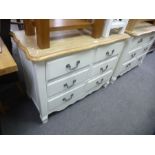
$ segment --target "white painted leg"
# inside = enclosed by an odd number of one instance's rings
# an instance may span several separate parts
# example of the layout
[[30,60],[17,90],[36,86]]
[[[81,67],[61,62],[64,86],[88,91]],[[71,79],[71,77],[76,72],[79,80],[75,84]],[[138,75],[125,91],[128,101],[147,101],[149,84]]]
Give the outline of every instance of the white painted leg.
[[116,81],[117,77],[112,77],[110,83],[112,84]]
[[42,116],[40,115],[41,120],[43,124],[47,123],[48,121],[48,115],[46,116]]
[[109,81],[107,82],[103,85],[105,89],[109,84]]

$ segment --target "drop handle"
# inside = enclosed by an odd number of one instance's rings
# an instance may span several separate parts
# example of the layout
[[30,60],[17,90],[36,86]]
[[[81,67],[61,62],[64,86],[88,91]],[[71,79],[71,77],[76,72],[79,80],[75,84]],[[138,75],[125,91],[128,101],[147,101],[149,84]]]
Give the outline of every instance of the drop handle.
[[103,73],[108,69],[108,65],[106,65],[106,66],[103,70],[103,67],[100,68],[100,72]]
[[111,52],[111,54],[108,50],[106,53],[107,56],[112,56],[113,55],[115,50],[113,49]]
[[142,37],[139,41],[138,39],[138,43],[144,42],[143,41]]
[[148,47],[147,47],[143,49],[145,50],[143,51],[147,51]]
[[68,88],[68,89],[72,87],[73,87],[76,82],[76,80],[73,80],[71,85],[69,85],[66,83],[65,82],[64,87]]
[[134,58],[136,55],[136,53],[134,53],[130,55],[132,56],[130,57]]
[[71,67],[71,65],[69,64],[66,65],[66,68],[72,71],[73,70],[77,69],[80,63],[79,59],[76,63],[75,67]]
[[132,63],[130,63],[126,65],[127,68],[132,65],[130,64]]
[[65,102],[69,101],[73,98],[74,94],[71,94],[69,98],[63,98],[63,102],[64,100]]
[[102,78],[101,80],[96,82],[97,85],[99,85],[103,83],[104,79]]

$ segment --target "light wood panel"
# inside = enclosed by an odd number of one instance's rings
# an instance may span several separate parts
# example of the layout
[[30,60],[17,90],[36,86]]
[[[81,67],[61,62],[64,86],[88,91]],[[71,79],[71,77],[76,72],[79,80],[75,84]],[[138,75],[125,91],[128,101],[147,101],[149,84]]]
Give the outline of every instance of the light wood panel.
[[[42,49],[42,50],[37,47],[36,38],[35,36],[30,37],[26,36],[25,37],[24,31],[19,31],[12,33],[14,41],[15,41],[19,48],[21,48],[24,53],[25,53],[27,58],[32,61],[43,61],[49,59],[53,59],[64,56],[79,52],[84,52],[85,50],[97,47],[101,45],[105,45],[109,44],[126,39],[130,37],[130,36],[126,34],[114,35],[109,36],[111,37],[105,38],[95,39],[90,36],[85,34],[82,34],[77,30],[70,32],[71,38],[67,32],[67,38],[61,38],[61,37],[63,34],[62,30],[61,33],[57,33],[57,37],[58,35],[61,39],[56,38],[55,40],[50,41],[51,46],[47,49]],[[54,37],[54,32],[52,36]],[[75,36],[73,35],[75,32]],[[79,35],[76,34],[80,33],[79,34]]]
[[2,53],[0,53],[0,76],[4,75],[17,71],[17,66],[14,60],[8,50],[1,38],[0,39],[0,46],[2,47],[0,47],[2,51]]

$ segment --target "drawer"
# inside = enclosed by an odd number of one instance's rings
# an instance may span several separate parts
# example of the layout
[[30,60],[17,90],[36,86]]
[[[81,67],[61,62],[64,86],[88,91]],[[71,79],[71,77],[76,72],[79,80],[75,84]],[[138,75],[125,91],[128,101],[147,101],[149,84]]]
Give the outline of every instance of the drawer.
[[146,44],[150,44],[153,43],[155,35],[151,35],[153,34],[149,35],[145,35],[138,37],[134,37],[132,40],[131,47],[130,45],[130,50],[140,47]]
[[108,59],[119,54],[120,52],[121,54],[124,44],[124,42],[120,42],[116,43],[105,46],[98,47],[96,52],[95,55],[95,60],[93,61],[97,62],[107,59]]
[[93,60],[93,49],[86,52],[87,51],[83,52],[80,52],[80,53],[69,56],[68,56],[51,61],[48,61],[46,64],[46,80],[50,80],[63,75],[69,73],[70,73],[77,70],[87,66],[90,65],[90,64]]
[[85,69],[81,71],[73,74],[64,78],[59,79],[53,82],[48,83],[47,86],[47,93],[48,97],[55,95],[58,93],[62,93],[64,91],[68,91],[72,89],[81,83],[87,80],[88,78],[88,70],[90,69]]
[[106,83],[109,82],[110,79],[112,75],[112,71],[111,70],[102,75],[96,77],[88,81],[88,83],[86,87],[86,91],[89,93],[90,93],[98,89]]
[[108,71],[109,70],[113,70],[115,68],[118,58],[119,57],[114,57],[110,59],[99,63],[94,65],[92,68],[92,72],[91,75],[92,77],[95,76],[101,75]]
[[56,110],[54,109],[61,106],[66,107],[71,104],[75,102],[81,98],[85,95],[84,86],[85,85],[81,85],[81,86],[75,88],[66,93],[64,93],[60,95],[55,97],[48,100],[48,113],[50,113]]
[[133,59],[127,62],[122,65],[120,71],[120,75],[122,75],[126,72],[137,66],[137,60],[138,59],[134,58]]
[[143,64],[142,63],[146,55],[146,53],[142,54],[137,57],[137,65]]

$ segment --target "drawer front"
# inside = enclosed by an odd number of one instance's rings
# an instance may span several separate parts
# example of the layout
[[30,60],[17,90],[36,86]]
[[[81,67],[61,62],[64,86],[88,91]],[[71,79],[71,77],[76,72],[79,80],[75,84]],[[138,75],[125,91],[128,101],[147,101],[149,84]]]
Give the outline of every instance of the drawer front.
[[93,66],[92,71],[91,77],[92,76],[93,77],[94,76],[98,76],[103,74],[109,70],[113,70],[116,65],[118,58],[119,57],[114,57],[110,59],[103,62],[101,62]]
[[117,55],[122,52],[123,46],[124,46],[124,42],[117,42],[119,43],[115,43],[110,45],[98,47],[96,52],[95,55],[95,60],[93,61],[97,62],[107,59],[111,58],[112,57]]
[[122,65],[120,71],[120,75],[121,75],[128,71],[137,66],[137,59],[135,58],[127,62]]
[[69,56],[63,57],[65,58],[60,58],[56,60],[50,61],[46,63],[46,80],[51,80],[55,78],[65,74],[70,73],[77,70],[87,66],[92,62],[93,58],[93,49],[87,52],[83,52]]
[[88,81],[88,83],[86,87],[86,91],[89,93],[90,93],[98,89],[106,83],[109,82],[110,79],[112,75],[112,71],[111,70],[102,75],[98,76],[97,77],[92,79]]
[[71,75],[61,79],[59,79],[53,82],[47,84],[47,91],[48,97],[55,95],[58,93],[61,93],[65,91],[68,91],[74,88],[81,83],[87,80],[88,78],[88,73],[89,69],[85,69],[77,73],[75,73]]
[[61,94],[61,95],[55,97],[48,100],[48,112],[50,113],[54,111],[56,111],[54,110],[58,107],[59,108],[61,106],[65,107],[64,108],[71,104],[75,102],[84,96],[85,92],[84,89],[84,85],[82,85],[80,86],[75,88],[66,93]]
[[150,44],[153,43],[153,42],[155,38],[155,36],[151,34],[150,35],[146,35],[138,37],[133,38],[132,43],[130,47],[130,50],[140,47],[146,44]]
[[142,63],[146,55],[146,53],[142,54],[137,57],[137,65],[143,64]]

